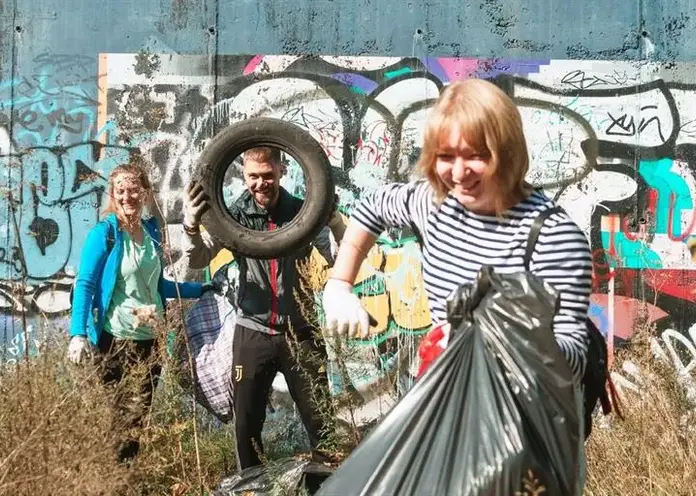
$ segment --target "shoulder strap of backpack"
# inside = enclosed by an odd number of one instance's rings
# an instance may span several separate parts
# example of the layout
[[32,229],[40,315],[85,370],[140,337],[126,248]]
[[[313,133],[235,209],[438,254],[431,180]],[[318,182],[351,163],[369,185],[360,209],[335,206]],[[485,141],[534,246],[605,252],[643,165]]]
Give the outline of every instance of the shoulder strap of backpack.
[[[424,247],[423,238],[421,233],[415,222],[411,219],[410,226],[411,230],[416,238],[417,242],[421,249],[425,248]],[[407,206],[410,206],[410,201],[412,197],[415,188],[409,188],[407,195]]]
[[565,211],[559,206],[555,206],[551,208],[543,211],[534,218],[527,241],[524,258],[524,262],[525,270],[529,271],[530,262],[541,230],[545,221],[553,214]]
[[115,237],[112,226],[108,223],[107,240],[107,253],[109,253],[112,249],[115,243]]

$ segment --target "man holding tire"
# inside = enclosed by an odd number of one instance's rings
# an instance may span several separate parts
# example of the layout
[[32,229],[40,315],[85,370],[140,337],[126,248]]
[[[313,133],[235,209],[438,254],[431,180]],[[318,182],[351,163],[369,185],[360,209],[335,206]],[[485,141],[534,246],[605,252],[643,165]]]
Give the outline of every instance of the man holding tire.
[[[319,332],[307,321],[296,298],[296,292],[301,291],[297,263],[309,260],[314,245],[332,267],[334,260],[330,247],[329,230],[325,226],[313,243],[283,258],[266,260],[251,258],[232,251],[239,268],[239,289],[234,304],[238,309],[233,348],[234,415],[240,470],[261,464],[263,451],[261,436],[270,389],[277,371],[282,372],[308,434],[313,456],[316,460],[324,460],[319,444],[326,438],[330,396],[326,368],[326,351]],[[228,208],[233,218],[244,227],[260,231],[273,231],[292,221],[304,203],[279,185],[284,171],[279,148],[257,147],[245,151],[243,155],[243,172],[246,189]],[[209,233],[200,231],[201,218],[209,206],[209,199],[200,184],[193,183],[188,186],[184,222],[187,243],[185,249],[191,268],[205,268],[223,247]],[[329,227],[338,243],[346,227],[339,213],[335,210],[329,221]]]

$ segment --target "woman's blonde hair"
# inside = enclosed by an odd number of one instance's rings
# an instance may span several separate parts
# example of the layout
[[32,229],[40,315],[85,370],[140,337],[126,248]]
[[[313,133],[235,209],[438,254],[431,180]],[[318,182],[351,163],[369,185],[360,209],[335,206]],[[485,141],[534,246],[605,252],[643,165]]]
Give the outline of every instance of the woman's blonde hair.
[[121,174],[130,174],[136,177],[139,181],[145,195],[142,205],[144,213],[149,213],[149,202],[145,200],[151,200],[150,196],[152,192],[152,188],[150,180],[146,171],[140,159],[134,157],[126,164],[120,165],[113,169],[109,175],[106,197],[104,207],[102,211],[102,218],[110,214],[114,214],[122,221],[122,212],[114,197],[114,181],[117,176]]
[[431,110],[426,123],[423,146],[417,166],[433,187],[438,204],[447,196],[449,189],[442,181],[436,171],[437,155],[443,143],[449,140],[450,132],[454,126],[459,127],[462,138],[466,140],[467,144],[479,152],[490,156],[491,167],[487,179],[497,187],[495,208],[498,215],[510,207],[511,199],[521,200],[530,187],[524,179],[528,171],[529,163],[528,153],[520,114],[512,99],[496,86],[488,81],[477,79],[454,82],[444,90]]

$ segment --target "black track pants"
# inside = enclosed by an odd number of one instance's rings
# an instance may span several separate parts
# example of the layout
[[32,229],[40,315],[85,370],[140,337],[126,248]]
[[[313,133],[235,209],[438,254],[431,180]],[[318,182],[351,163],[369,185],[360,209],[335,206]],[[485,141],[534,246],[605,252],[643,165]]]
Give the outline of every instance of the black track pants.
[[235,331],[233,365],[234,403],[235,425],[240,469],[261,464],[261,456],[264,452],[260,438],[266,415],[267,400],[274,378],[279,370],[283,374],[291,395],[296,405],[308,435],[311,448],[315,457],[321,459],[321,454],[317,449],[325,436],[327,424],[334,418],[328,405],[329,389],[326,368],[327,358],[325,346],[319,342],[311,326],[292,333],[271,335],[237,325]]

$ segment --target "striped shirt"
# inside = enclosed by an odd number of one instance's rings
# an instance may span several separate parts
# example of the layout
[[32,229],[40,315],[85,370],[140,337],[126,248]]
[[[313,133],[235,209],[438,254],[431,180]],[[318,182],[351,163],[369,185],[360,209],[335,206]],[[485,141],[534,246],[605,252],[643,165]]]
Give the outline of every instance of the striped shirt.
[[[482,265],[489,265],[501,274],[524,271],[524,256],[527,240],[533,220],[540,212],[556,205],[542,193],[535,192],[512,208],[501,218],[490,215],[479,215],[468,211],[450,194],[438,207],[433,200],[433,190],[427,181],[421,180],[403,184],[385,185],[363,199],[353,214],[353,220],[378,237],[386,228],[410,228],[415,226],[421,234],[423,243],[422,267],[424,284],[433,325],[446,320],[446,300],[460,285],[473,283]],[[587,347],[586,321],[591,290],[591,251],[586,238],[579,226],[564,213],[555,213],[545,220],[530,262],[530,271],[554,287],[560,294],[560,307],[554,318],[554,331],[558,345],[569,363],[578,384],[584,371]]]

